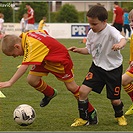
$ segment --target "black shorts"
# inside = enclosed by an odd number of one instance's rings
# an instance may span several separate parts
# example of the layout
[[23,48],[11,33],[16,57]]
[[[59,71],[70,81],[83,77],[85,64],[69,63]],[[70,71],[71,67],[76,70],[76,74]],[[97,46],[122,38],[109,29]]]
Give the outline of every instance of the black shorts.
[[121,32],[122,32],[122,30],[123,24],[114,23],[113,26],[118,30]]
[[110,71],[107,71],[99,67],[97,67],[93,62],[92,64],[87,75],[86,76],[82,84],[83,84],[93,89],[91,90],[93,91],[100,94],[102,91],[105,85],[106,85],[107,98],[110,99],[114,100],[116,99],[120,99],[121,85],[122,77],[122,73],[123,67],[122,65],[119,67]]
[[124,32],[126,35],[126,30],[127,28],[128,32],[131,32],[131,29],[129,24],[124,24],[123,29],[124,27]]

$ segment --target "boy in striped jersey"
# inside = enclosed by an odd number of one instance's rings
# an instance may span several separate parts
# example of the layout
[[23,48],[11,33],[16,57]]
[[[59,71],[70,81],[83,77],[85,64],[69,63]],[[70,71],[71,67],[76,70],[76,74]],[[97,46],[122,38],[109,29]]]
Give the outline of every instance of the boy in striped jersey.
[[[132,103],[133,101],[133,82],[132,84],[133,80],[133,34],[131,35],[130,46],[130,53],[129,66],[124,74],[123,73],[122,80],[122,84],[124,89],[127,93],[131,99]],[[129,13],[129,16],[130,26],[133,30],[133,8]],[[133,103],[126,112],[125,115],[129,115],[133,114]]]
[[[3,39],[1,43],[2,45],[2,50],[5,55],[10,56],[16,57],[19,56],[23,56],[23,60],[21,65],[13,76],[9,81],[4,82],[0,82],[0,88],[4,88],[12,86],[26,71],[28,69],[29,65],[33,66],[28,75],[27,80],[30,85],[37,90],[43,94],[44,94],[44,98],[42,100],[40,104],[41,107],[45,107],[50,101],[53,98],[57,95],[57,91],[46,83],[42,78],[42,76],[46,76],[50,73],[52,73],[56,78],[64,83],[66,87],[75,97],[77,100],[79,97],[79,90],[80,88],[76,83],[74,79],[73,68],[73,63],[66,47],[55,39],[50,36],[49,36],[47,32],[43,30],[31,30],[31,31],[23,33],[19,37],[15,35],[6,35]],[[89,106],[88,112],[90,115],[91,123],[93,124],[98,121],[96,121],[96,112],[92,105],[88,102],[88,106]],[[95,114],[95,119],[91,118],[93,114],[93,117]]]

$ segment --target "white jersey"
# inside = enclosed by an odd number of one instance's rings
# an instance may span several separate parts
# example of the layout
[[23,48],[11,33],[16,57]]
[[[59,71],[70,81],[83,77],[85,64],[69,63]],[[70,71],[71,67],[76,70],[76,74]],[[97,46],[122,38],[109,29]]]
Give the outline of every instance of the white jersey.
[[20,22],[21,29],[23,29],[24,30],[26,26],[27,22],[28,21],[23,20],[25,19],[23,17]]
[[0,32],[3,28],[4,19],[2,18],[0,18]]
[[122,64],[123,58],[120,52],[120,50],[116,51],[112,50],[112,46],[120,41],[123,37],[117,29],[112,26],[108,24],[107,24],[106,28],[100,32],[96,33],[94,33],[91,29],[88,33],[87,37],[86,48],[87,48],[89,53],[92,54],[93,61],[96,66],[100,67],[105,70],[109,71],[119,67]]
[[23,24],[25,28],[25,21],[23,17],[20,22],[21,30],[23,28]]

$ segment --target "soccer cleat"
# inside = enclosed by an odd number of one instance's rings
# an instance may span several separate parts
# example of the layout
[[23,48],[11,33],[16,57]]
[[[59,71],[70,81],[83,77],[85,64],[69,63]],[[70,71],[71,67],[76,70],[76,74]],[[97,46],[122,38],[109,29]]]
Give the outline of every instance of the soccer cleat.
[[128,40],[131,40],[131,37],[128,37]]
[[89,117],[90,126],[91,125],[93,125],[98,124],[98,120],[96,108],[91,114]]
[[125,115],[129,115],[133,114],[133,103],[126,112]]
[[117,117],[116,120],[117,120],[119,125],[122,126],[123,126],[127,125],[127,121],[125,117],[123,116],[119,117]]
[[89,121],[85,120],[81,119],[83,118],[78,118],[76,119],[75,119],[73,124],[70,126],[75,127],[80,126],[89,125]]
[[57,91],[58,90],[54,89],[54,95],[49,97],[50,96],[45,96],[40,103],[41,108],[42,107],[45,107],[50,101],[50,100],[56,96],[57,95]]

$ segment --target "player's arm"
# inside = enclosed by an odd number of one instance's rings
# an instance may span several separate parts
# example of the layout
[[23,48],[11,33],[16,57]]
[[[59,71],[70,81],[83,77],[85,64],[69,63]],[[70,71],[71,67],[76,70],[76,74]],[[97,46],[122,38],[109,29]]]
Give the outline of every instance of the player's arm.
[[33,18],[33,15],[31,15],[31,16],[23,20],[25,20],[26,21]]
[[112,24],[113,25],[115,21],[116,17],[116,16],[115,12],[113,15]]
[[89,54],[88,51],[88,49],[86,47],[82,48],[78,48],[74,46],[73,46],[69,48],[68,49],[68,50],[74,52],[82,54]]
[[30,18],[29,16],[26,20],[32,19],[34,15],[34,11],[32,10],[30,13]]
[[123,48],[124,48],[124,47],[126,44],[126,39],[124,38],[122,38],[119,43],[115,44],[112,46],[112,50],[117,51],[115,50],[119,50]]
[[21,65],[19,68],[19,70],[18,68],[16,72],[10,80],[5,82],[0,82],[0,88],[3,88],[10,87],[23,75],[26,71],[28,67],[28,65]]
[[32,15],[26,19],[24,20],[28,20],[33,18],[33,15]]

